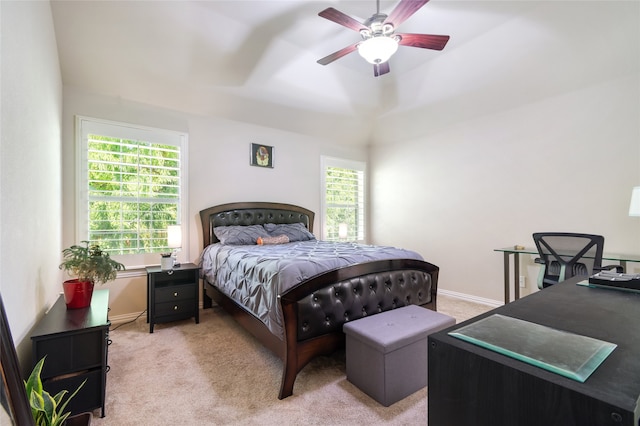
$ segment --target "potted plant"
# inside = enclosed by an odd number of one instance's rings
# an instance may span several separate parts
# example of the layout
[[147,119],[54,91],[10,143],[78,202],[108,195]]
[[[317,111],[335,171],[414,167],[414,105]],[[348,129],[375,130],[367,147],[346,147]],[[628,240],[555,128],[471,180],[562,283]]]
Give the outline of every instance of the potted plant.
[[74,245],[63,250],[63,261],[58,268],[65,270],[69,275],[77,277],[74,279],[65,281],[63,285],[65,300],[68,309],[76,309],[90,306],[94,285],[99,285],[115,279],[118,271],[125,269],[124,265],[112,259],[108,253],[104,251],[96,244],[89,245],[89,241],[83,241],[84,245]]
[[[70,415],[70,412],[63,412],[70,400],[77,394],[81,387],[85,384],[86,380],[69,396],[65,399],[68,390],[63,390],[52,397],[43,387],[41,377],[41,373],[44,363],[46,357],[43,357],[35,366],[28,380],[24,382],[26,392],[29,402],[33,418],[35,422],[36,426],[59,426],[67,424],[67,419]],[[91,418],[88,417],[85,424],[89,424]]]

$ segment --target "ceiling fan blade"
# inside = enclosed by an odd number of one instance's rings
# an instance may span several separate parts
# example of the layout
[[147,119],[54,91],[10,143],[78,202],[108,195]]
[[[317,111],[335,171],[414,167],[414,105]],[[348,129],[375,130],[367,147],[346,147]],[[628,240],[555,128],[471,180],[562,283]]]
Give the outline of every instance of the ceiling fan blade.
[[401,0],[395,8],[390,14],[384,22],[385,24],[390,23],[396,28],[403,22],[406,20],[425,4],[430,0]]
[[352,52],[357,49],[357,45],[361,42],[357,42],[333,53],[325,57],[318,60],[317,63],[322,65],[326,65]]
[[390,72],[390,67],[388,62],[389,61],[378,64],[374,64],[374,76],[377,77]]
[[405,46],[417,47],[421,48],[437,50],[442,50],[445,46],[449,40],[450,36],[438,35],[416,34],[395,34],[401,38],[399,42],[400,45]]
[[353,18],[335,9],[330,7],[318,13],[318,15],[329,20],[339,24],[343,26],[358,32],[363,29],[365,30],[369,29],[367,27]]

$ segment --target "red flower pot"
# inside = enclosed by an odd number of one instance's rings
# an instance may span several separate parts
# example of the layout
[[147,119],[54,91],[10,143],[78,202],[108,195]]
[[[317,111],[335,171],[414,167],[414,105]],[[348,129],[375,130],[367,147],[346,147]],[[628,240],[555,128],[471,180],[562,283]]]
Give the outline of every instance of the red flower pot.
[[90,306],[94,287],[94,283],[90,281],[80,281],[76,279],[68,280],[63,283],[64,296],[67,309],[76,309],[85,308]]

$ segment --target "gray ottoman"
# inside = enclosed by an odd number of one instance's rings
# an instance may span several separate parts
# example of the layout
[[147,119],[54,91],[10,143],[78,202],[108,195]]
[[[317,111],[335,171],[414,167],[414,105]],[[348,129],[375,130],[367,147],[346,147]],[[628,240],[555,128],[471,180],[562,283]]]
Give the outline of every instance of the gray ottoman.
[[348,380],[384,406],[389,406],[422,388],[427,385],[427,336],[455,324],[455,319],[443,314],[415,305],[411,305],[345,323],[343,329],[346,335],[346,367]]

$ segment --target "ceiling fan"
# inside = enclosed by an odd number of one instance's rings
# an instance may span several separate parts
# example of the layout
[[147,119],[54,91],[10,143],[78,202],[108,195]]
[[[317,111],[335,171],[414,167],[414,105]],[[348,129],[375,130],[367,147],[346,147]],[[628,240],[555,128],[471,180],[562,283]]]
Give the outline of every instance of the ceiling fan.
[[443,50],[450,37],[442,35],[412,34],[395,33],[395,29],[430,0],[401,0],[389,15],[380,13],[380,2],[377,0],[377,12],[363,23],[362,23],[331,7],[322,11],[317,15],[360,33],[362,39],[317,61],[320,65],[326,65],[356,50],[366,60],[374,66],[374,76],[379,76],[390,72],[388,60],[396,51],[399,45],[438,50]]

